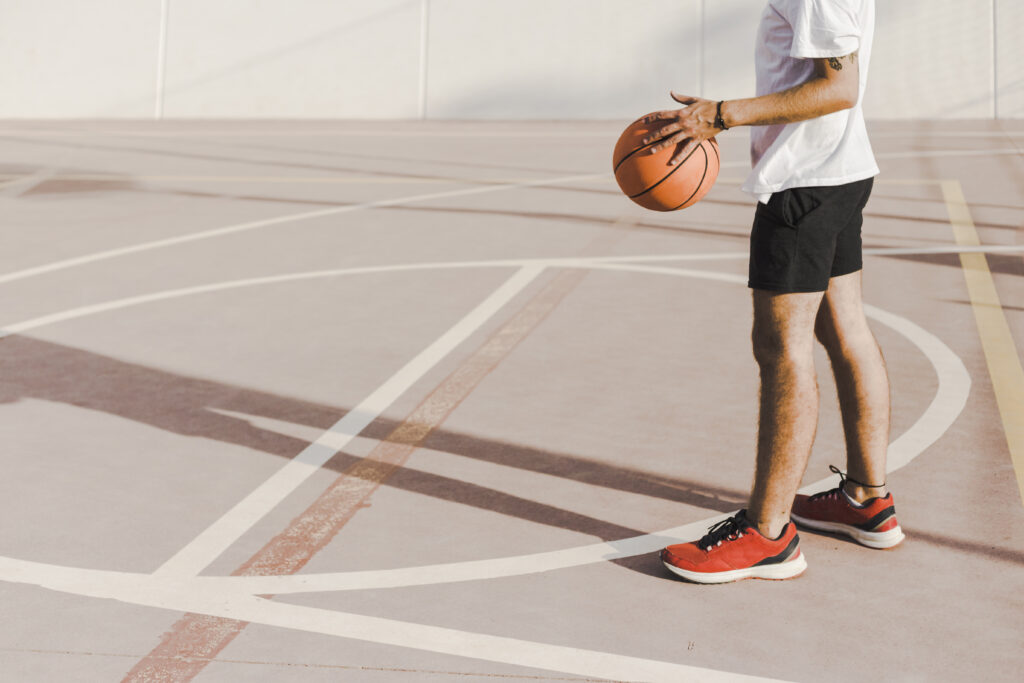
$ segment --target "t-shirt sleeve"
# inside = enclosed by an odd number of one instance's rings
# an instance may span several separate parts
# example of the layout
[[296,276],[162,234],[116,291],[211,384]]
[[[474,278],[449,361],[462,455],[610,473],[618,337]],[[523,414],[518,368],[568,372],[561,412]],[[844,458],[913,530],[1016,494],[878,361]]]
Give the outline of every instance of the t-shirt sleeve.
[[860,0],[792,0],[783,4],[787,6],[783,15],[791,24],[793,31],[793,40],[789,56],[796,58],[814,58],[837,57],[848,55],[859,49],[862,30],[858,15]]

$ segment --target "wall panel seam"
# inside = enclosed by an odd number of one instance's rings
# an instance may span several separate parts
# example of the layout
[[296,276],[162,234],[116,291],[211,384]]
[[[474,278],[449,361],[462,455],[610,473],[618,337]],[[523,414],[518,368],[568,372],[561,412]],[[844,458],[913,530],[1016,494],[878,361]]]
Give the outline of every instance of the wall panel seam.
[[161,0],[160,6],[159,29],[157,51],[157,62],[155,92],[154,119],[163,119],[164,97],[164,80],[165,76],[167,24],[170,0]]
[[992,115],[993,119],[999,119],[999,93],[998,64],[998,39],[997,12],[998,0],[992,0],[991,5],[991,23],[992,61],[992,91],[993,95],[992,110]]

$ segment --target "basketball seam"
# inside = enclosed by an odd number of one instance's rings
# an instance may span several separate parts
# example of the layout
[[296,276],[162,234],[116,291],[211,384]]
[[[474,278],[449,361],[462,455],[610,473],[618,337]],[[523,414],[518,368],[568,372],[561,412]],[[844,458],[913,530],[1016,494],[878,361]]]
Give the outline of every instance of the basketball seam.
[[700,149],[705,153],[705,168],[701,178],[693,192],[686,200],[675,207],[671,210],[677,210],[689,202],[700,190],[703,185],[703,183],[707,176],[707,171],[709,167],[709,157],[706,150],[701,143]]
[[619,169],[623,163],[637,153],[654,145],[660,141],[653,141],[653,142],[640,146],[632,150],[628,153],[614,166],[613,173]]
[[655,183],[641,192],[629,196],[630,199],[634,199],[654,189],[685,165],[686,161],[699,149],[703,148],[703,142],[698,147],[693,150],[683,159],[668,173]]
[[[620,166],[628,159],[636,153],[657,143],[659,141],[652,141],[652,142],[635,148],[629,152],[621,159],[616,163],[614,163],[613,173],[617,171]],[[631,127],[641,122],[643,117],[641,117],[632,122],[627,128]]]

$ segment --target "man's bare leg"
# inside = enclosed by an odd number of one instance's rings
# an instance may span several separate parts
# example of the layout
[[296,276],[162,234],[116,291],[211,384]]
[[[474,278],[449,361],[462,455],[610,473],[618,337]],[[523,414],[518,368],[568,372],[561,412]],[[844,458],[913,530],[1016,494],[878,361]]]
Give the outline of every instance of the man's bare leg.
[[[829,355],[837,387],[847,450],[847,469],[850,478],[866,484],[884,484],[886,477],[886,457],[889,440],[890,412],[890,389],[885,363],[878,345],[868,325],[863,309],[861,271],[832,278],[817,316],[815,333]],[[847,482],[844,490],[857,501],[887,494],[885,487],[866,488]]]
[[778,293],[754,289],[754,324],[752,338],[755,358],[760,368],[761,390],[755,479],[746,516],[767,538],[776,538],[788,522],[793,501],[808,462],[816,431],[818,411],[818,389],[813,356],[815,323],[824,293]]

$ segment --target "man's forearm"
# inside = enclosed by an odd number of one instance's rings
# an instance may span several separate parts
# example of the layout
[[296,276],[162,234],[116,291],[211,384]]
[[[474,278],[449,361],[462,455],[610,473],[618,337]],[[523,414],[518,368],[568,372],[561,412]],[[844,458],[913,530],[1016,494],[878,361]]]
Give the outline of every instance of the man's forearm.
[[[670,146],[676,147],[676,152],[670,160],[670,165],[679,163],[703,140],[713,137],[726,128],[743,125],[785,124],[815,118],[855,106],[859,95],[859,71],[856,52],[842,57],[814,58],[812,76],[803,83],[788,89],[759,97],[719,102],[672,92],[673,99],[687,106],[683,109],[654,112],[643,119],[645,123],[665,122],[643,141],[652,155]],[[718,122],[719,107],[722,119]]]
[[785,124],[819,117],[854,106],[857,98],[856,92],[851,93],[849,88],[840,88],[833,82],[823,77],[818,77],[788,89],[774,93],[758,97],[726,101],[722,107],[722,119],[727,126]]

